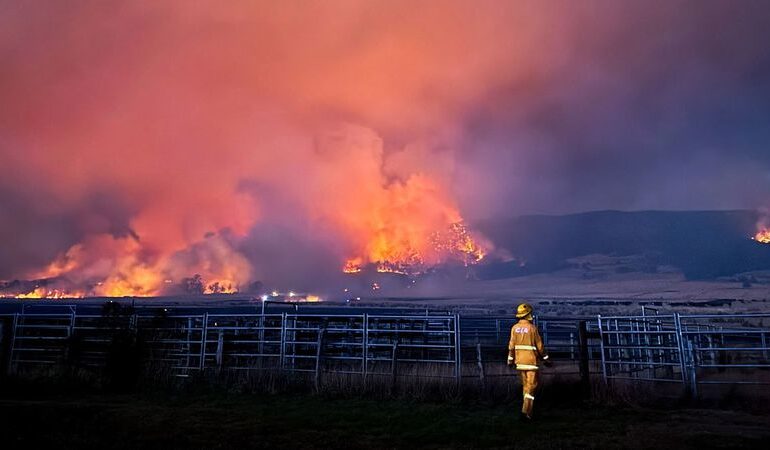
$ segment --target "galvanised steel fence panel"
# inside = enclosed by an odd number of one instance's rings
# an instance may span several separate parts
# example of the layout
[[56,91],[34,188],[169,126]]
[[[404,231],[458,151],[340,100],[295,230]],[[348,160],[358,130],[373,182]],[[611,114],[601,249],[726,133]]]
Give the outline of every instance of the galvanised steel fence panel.
[[699,385],[722,384],[754,384],[759,385],[770,384],[768,372],[770,368],[770,313],[755,313],[751,314],[716,314],[680,315],[682,338],[690,353],[689,368],[689,380],[691,392],[697,396]]
[[214,367],[240,370],[251,369],[251,370],[280,368],[281,363],[283,328],[283,315],[279,314],[208,314],[207,319],[207,328],[203,359],[204,367]]
[[71,314],[22,313],[8,316],[2,323],[10,329],[10,367],[17,371],[38,366],[71,363],[81,367],[96,369],[103,368],[116,345],[134,345],[146,354],[147,360],[153,364],[163,366],[180,376],[188,376],[196,371],[214,368],[240,370],[274,369],[293,372],[330,372],[369,375],[402,375],[419,373],[423,376],[460,377],[459,328],[460,318],[456,315],[388,315],[268,314],[215,314],[173,315],[164,310],[153,314],[132,314],[78,315],[72,310]]
[[35,366],[52,366],[65,363],[70,357],[68,352],[73,331],[75,313],[65,314],[54,314],[38,313],[36,314],[16,314],[14,318],[10,344],[10,367],[14,368],[20,365]]
[[[579,339],[579,325],[581,321],[585,321],[589,332],[598,332],[596,317],[546,317],[535,317],[535,321],[539,329],[546,348],[553,359],[576,361],[579,357],[580,344]],[[484,349],[488,348],[492,350],[499,348],[507,349],[511,327],[519,320],[511,316],[462,316],[462,324],[461,331],[463,347],[473,348],[477,344],[481,344]],[[589,340],[589,358],[593,360],[600,360],[600,347],[597,340]],[[501,360],[505,360],[506,356],[504,353]]]
[[597,323],[600,334],[602,371],[604,380],[621,379],[686,383],[686,358],[682,343],[679,316],[673,315],[635,316],[597,316]]
[[[290,372],[319,374],[329,372],[366,376],[463,378],[474,377],[516,376],[516,372],[504,367],[509,331],[516,319],[511,317],[461,316],[454,314],[395,315],[375,314],[204,314],[173,315],[162,309],[152,314],[80,314],[65,305],[57,309],[33,308],[0,317],[0,344],[3,367],[13,371],[68,365],[96,370],[103,369],[118,345],[134,345],[143,350],[150,363],[167,367],[176,375],[185,376],[208,369],[247,370],[280,370]],[[597,344],[589,342],[589,355],[598,365],[605,380],[632,380],[681,383],[697,396],[698,386],[716,384],[770,384],[770,314],[666,315],[647,307],[641,315],[591,318],[588,331],[598,334]],[[537,321],[546,346],[553,358],[563,362],[579,359],[578,324],[587,318],[540,317]]]

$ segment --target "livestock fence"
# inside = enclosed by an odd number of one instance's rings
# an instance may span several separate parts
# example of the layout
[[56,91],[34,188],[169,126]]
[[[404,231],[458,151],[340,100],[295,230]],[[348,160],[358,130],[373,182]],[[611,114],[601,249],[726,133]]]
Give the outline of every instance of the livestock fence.
[[[511,317],[472,316],[446,312],[383,314],[310,314],[297,311],[290,313],[175,314],[165,309],[126,313],[81,314],[73,304],[48,308],[30,308],[19,313],[0,316],[0,371],[19,374],[44,368],[71,365],[96,371],[105,367],[117,346],[133,344],[142,348],[145,359],[164,366],[175,376],[186,377],[205,371],[220,370],[240,371],[267,370],[309,374],[317,383],[322,374],[337,373],[362,376],[365,381],[369,376],[442,378],[449,379],[511,377],[517,374],[505,365],[510,326],[517,320]],[[767,340],[770,336],[770,314],[696,315],[666,314],[647,308],[636,316],[538,317],[538,327],[555,364],[542,375],[578,375],[586,384],[593,373],[608,383],[618,380],[677,383],[696,396],[700,386],[711,384],[770,384],[770,351]]]
[[702,385],[770,385],[770,349],[767,342],[770,337],[770,314],[764,313],[744,314],[660,314],[654,310],[646,309],[638,316],[597,316],[599,336],[602,377],[607,384],[615,380],[630,380],[681,384],[696,398]]

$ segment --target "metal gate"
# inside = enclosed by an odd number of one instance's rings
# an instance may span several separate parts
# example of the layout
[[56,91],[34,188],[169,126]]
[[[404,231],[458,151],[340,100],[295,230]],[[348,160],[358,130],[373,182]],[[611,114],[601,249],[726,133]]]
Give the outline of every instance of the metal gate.
[[614,316],[606,317],[599,315],[597,321],[600,334],[602,375],[605,380],[620,379],[686,383],[687,372],[686,367],[687,361],[681,339],[681,328],[679,316],[675,315]]

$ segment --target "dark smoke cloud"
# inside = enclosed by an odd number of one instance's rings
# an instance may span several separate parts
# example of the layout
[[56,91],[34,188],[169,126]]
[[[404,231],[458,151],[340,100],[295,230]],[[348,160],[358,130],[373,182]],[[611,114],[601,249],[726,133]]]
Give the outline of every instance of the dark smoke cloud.
[[[563,65],[528,84],[517,83],[499,86],[467,116],[469,152],[464,154],[469,170],[468,183],[482,186],[487,179],[494,181],[485,193],[518,212],[562,213],[596,209],[713,209],[754,208],[767,203],[770,192],[770,129],[766,125],[770,116],[770,18],[766,2],[679,2],[585,2],[571,24],[572,45]],[[482,203],[479,214],[498,215],[500,210]],[[479,204],[469,197],[468,204]]]

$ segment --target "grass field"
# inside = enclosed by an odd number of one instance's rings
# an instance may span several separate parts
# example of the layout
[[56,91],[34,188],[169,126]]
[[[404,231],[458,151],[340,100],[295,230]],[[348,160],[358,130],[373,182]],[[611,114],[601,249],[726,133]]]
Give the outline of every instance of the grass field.
[[98,393],[62,394],[5,392],[0,400],[0,448],[122,449],[317,448],[475,448],[499,447],[550,448],[760,448],[770,439],[770,417],[737,412],[693,409],[661,410],[551,404],[543,405],[536,421],[529,425],[517,422],[517,406],[452,403],[441,404],[395,400],[332,399],[311,395],[237,395],[189,394],[177,397],[165,395],[158,397]]

